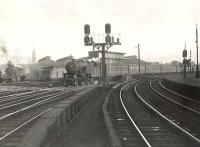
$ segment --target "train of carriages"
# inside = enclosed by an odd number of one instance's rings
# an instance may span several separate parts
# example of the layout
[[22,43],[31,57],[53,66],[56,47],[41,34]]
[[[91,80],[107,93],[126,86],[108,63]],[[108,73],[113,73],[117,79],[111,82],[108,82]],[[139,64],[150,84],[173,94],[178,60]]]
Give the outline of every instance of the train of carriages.
[[[91,84],[100,81],[101,65],[99,62],[90,61],[78,60],[73,59],[72,61],[67,63],[65,68],[66,72],[63,73],[63,78],[60,78],[58,82],[66,86],[89,85],[87,84]],[[127,79],[126,76],[130,77],[129,78],[129,79],[134,77],[138,75],[139,71],[138,65],[136,64],[123,65],[119,64],[115,64],[111,63],[113,64],[107,64],[107,75],[108,79],[114,81],[123,79]],[[143,75],[168,74],[171,73],[180,73],[184,70],[182,66],[162,65],[141,65],[140,70],[140,74]],[[0,81],[0,82],[4,81],[8,82],[17,81],[21,81],[25,80],[25,73],[23,69],[15,66],[13,75],[11,76],[1,76]],[[191,67],[189,70],[189,68],[186,70],[190,71],[194,71],[196,67]]]
[[[86,61],[73,60],[72,62],[67,63],[66,68],[66,73],[64,73],[64,85],[69,86],[84,85],[95,82],[100,80],[100,65],[99,63]],[[107,67],[107,76],[109,80],[113,80],[113,81],[121,79],[127,79],[126,76],[129,76],[129,78],[137,76],[139,72],[138,65],[122,65],[124,66],[116,65],[112,64],[112,68],[110,68],[108,64]],[[152,65],[144,66],[146,65],[141,65],[140,70],[140,74],[143,75],[151,75],[179,73],[183,72],[183,68],[182,66],[162,65]],[[191,66],[192,70],[188,68],[188,71],[194,71],[195,67],[192,67]]]

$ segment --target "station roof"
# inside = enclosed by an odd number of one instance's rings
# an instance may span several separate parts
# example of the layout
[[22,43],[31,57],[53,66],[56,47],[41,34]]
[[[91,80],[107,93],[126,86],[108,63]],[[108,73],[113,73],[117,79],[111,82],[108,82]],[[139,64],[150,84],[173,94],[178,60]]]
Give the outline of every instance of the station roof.
[[45,56],[47,57],[44,57],[39,60],[38,59],[38,64],[43,65],[49,65],[54,66],[56,62],[53,60],[52,60],[50,56]]
[[73,56],[71,54],[70,56],[64,57],[56,60],[56,62],[64,62],[70,60],[74,59],[73,58]]

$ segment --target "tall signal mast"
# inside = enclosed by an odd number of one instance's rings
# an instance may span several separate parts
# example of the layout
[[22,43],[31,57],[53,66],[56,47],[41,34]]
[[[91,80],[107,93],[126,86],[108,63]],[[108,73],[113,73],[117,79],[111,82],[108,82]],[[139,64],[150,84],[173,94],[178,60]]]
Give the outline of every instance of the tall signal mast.
[[108,49],[114,45],[121,45],[119,38],[118,37],[116,42],[114,41],[114,37],[110,35],[111,33],[111,26],[108,22],[106,25],[105,23],[105,31],[106,35],[105,38],[105,42],[96,42],[92,39],[94,38],[88,35],[90,35],[90,26],[87,24],[85,24],[84,29],[84,33],[85,35],[84,40],[85,46],[93,46],[93,52],[95,47],[102,55],[102,73],[101,82],[102,86],[105,86],[106,76],[106,67],[105,58],[105,54],[108,50]]

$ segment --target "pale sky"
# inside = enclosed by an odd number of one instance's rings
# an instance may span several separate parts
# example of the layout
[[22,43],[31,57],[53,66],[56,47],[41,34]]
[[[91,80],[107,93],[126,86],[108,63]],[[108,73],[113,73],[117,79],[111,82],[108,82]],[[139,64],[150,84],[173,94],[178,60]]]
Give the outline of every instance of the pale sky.
[[[187,43],[187,48],[192,50],[192,56],[193,60],[196,60],[195,38],[195,27],[196,23],[200,23],[200,0],[0,0],[0,39],[4,41],[7,47],[9,56],[30,57],[34,47],[36,51],[37,59],[41,58],[48,55],[55,59],[61,58],[72,54],[75,58],[87,56],[88,52],[92,50],[92,47],[86,47],[83,42],[84,34],[83,28],[85,24],[90,24],[92,34],[104,34],[105,23],[110,23],[112,33],[116,34],[120,33],[120,35],[122,46],[113,46],[110,51],[124,52],[128,55],[137,54],[136,44],[140,42],[141,48],[141,59],[148,61],[168,62],[172,60],[182,60],[182,51],[184,47],[185,40]],[[200,31],[200,24],[199,26],[199,33]],[[2,53],[0,53],[2,58]]]

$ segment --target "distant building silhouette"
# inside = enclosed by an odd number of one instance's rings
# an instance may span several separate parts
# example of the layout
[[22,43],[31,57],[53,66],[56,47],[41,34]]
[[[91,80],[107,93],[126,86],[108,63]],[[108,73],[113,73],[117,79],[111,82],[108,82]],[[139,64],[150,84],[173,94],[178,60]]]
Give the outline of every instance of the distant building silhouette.
[[32,54],[32,64],[36,64],[36,56],[35,49],[33,47]]

